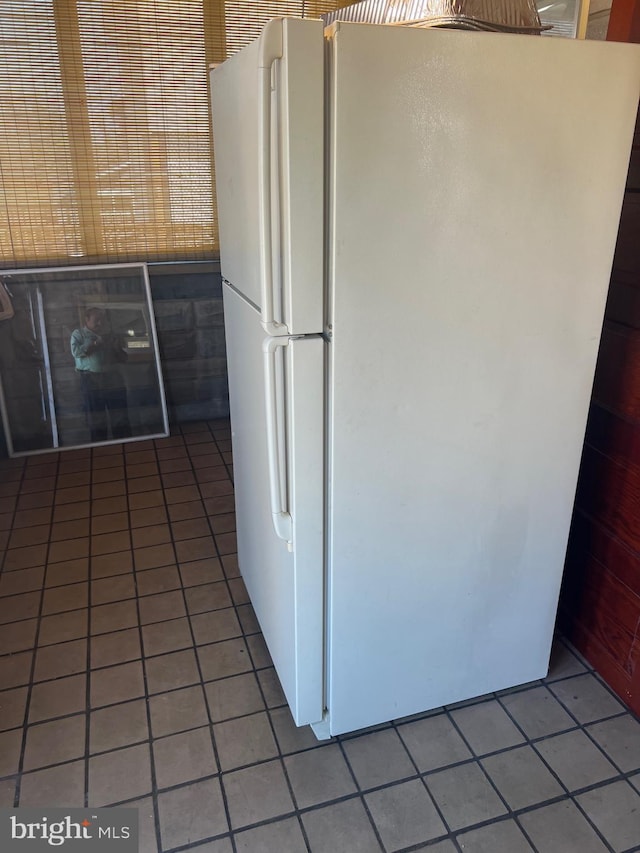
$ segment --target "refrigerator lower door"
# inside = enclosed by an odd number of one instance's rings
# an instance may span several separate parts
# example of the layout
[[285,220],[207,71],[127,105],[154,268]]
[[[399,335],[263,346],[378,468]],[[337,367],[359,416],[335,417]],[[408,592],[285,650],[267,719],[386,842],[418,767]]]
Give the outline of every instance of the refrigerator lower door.
[[[274,339],[265,336],[257,309],[228,284],[224,285],[224,303],[231,415],[239,567],[296,724],[317,723],[323,715],[323,593],[323,398],[324,342],[319,336],[278,340],[276,348],[270,345]],[[273,378],[271,393],[266,395],[265,376],[268,372]]]
[[331,733],[336,734],[538,679],[546,674],[587,413],[638,100],[640,52],[636,46],[537,38],[527,36],[339,24],[333,38],[330,201],[332,338],[329,368],[328,702]]

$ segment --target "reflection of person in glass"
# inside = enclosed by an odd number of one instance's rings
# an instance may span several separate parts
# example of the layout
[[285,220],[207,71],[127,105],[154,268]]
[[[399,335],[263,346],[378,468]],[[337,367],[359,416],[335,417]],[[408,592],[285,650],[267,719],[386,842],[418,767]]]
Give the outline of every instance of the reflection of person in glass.
[[[88,308],[85,314],[85,323],[83,327],[72,332],[70,343],[77,371],[80,377],[84,409],[91,435],[91,442],[107,441],[109,438],[118,439],[130,436],[130,431],[127,413],[127,398],[119,363],[123,356],[122,350],[118,345],[118,341],[107,332],[105,312],[98,308]],[[109,433],[109,424],[111,428],[111,437]]]

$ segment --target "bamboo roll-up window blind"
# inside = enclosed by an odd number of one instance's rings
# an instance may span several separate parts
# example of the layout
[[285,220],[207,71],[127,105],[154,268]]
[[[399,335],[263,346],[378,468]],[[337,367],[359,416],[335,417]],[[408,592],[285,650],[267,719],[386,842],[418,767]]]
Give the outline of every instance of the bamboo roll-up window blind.
[[211,259],[218,248],[207,64],[221,61],[258,36],[266,20],[281,15],[313,17],[347,3],[323,1],[225,2],[221,0],[2,0],[0,18],[0,268],[12,268],[77,263]]

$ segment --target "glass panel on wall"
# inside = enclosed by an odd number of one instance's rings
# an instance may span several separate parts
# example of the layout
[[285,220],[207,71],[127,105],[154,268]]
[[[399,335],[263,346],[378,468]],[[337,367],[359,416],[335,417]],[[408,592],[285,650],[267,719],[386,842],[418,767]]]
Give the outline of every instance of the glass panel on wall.
[[0,280],[10,307],[0,320],[0,399],[6,440],[10,455],[168,435],[168,423],[146,264],[128,264],[109,266],[43,269],[2,273]]
[[589,0],[536,0],[536,6],[542,25],[549,28],[542,35],[570,38],[585,38],[586,23],[589,10]]

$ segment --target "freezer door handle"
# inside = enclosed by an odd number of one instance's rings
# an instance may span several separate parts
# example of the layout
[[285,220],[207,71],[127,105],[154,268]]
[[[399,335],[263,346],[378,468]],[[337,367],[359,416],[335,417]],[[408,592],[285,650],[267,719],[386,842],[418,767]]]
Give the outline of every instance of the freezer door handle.
[[269,472],[270,506],[274,528],[277,536],[287,542],[291,551],[293,537],[292,518],[287,509],[287,490],[286,453],[284,446],[284,406],[283,393],[277,379],[277,364],[276,357],[278,349],[286,347],[290,340],[286,337],[272,337],[265,339],[263,346],[266,417],[266,432]]
[[274,230],[278,227],[279,216],[273,216],[273,204],[278,201],[272,197],[272,187],[274,180],[272,169],[273,157],[277,155],[277,144],[273,138],[275,116],[272,109],[272,93],[275,87],[274,63],[283,56],[283,30],[282,19],[275,19],[268,23],[260,37],[258,68],[259,79],[258,100],[259,152],[258,174],[259,182],[260,275],[261,293],[261,323],[267,333],[274,336],[289,334],[287,326],[276,319],[274,303],[275,299],[275,284],[274,265],[279,266],[279,244],[274,255],[274,244],[280,242]]

